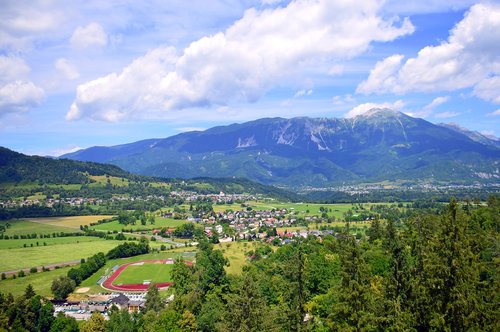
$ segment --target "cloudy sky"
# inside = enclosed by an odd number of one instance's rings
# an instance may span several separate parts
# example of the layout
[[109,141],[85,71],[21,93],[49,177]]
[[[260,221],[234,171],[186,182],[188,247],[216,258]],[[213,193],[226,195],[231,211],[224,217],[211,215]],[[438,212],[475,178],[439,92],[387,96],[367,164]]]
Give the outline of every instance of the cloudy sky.
[[29,154],[55,155],[95,145],[114,145],[149,138],[166,137],[180,132],[266,117],[353,117],[373,107],[387,107],[435,122],[453,122],[473,130],[500,136],[500,1],[438,0],[299,0],[291,1],[269,0],[118,0],[54,1],[0,0],[0,145]]

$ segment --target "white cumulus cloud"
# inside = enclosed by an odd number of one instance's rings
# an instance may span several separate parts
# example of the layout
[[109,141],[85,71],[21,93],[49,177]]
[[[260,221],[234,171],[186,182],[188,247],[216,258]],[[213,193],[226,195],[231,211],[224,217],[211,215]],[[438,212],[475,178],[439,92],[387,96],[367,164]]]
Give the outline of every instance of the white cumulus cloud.
[[312,95],[313,91],[312,89],[308,89],[308,90],[303,89],[298,91],[294,94],[294,98],[300,98],[305,96],[309,96]]
[[0,116],[10,113],[27,111],[32,107],[39,105],[44,100],[44,91],[28,79],[28,75],[30,71],[29,67],[21,58],[10,56],[0,56]]
[[454,112],[446,111],[444,112],[438,113],[433,116],[436,118],[448,118],[455,117],[461,114],[458,112]]
[[358,105],[349,111],[345,116],[346,118],[350,118],[363,114],[372,109],[376,108],[385,109],[389,109],[397,111],[401,111],[404,108],[405,104],[403,100],[397,100],[397,101],[390,103],[392,102],[378,103],[365,103]]
[[46,34],[53,34],[56,30],[61,28],[61,23],[65,20],[66,16],[58,9],[53,6],[54,1],[32,1],[28,2],[22,1],[2,1],[0,13],[0,48],[23,52],[32,48],[33,44],[37,37]]
[[[441,96],[433,99],[430,103],[425,106],[420,110],[408,112],[405,112],[409,115],[415,117],[421,117],[419,118],[427,117],[433,113],[434,109],[445,103],[449,101],[449,96]],[[438,116],[436,115],[436,117],[440,117]]]
[[436,46],[428,46],[420,50],[417,56],[403,61],[405,57],[399,54],[391,56],[377,63],[367,79],[358,85],[357,92],[366,94],[375,93],[390,93],[403,94],[409,92],[424,92],[451,91],[466,88],[473,88],[473,94],[488,101],[500,104],[500,4],[487,3],[472,6],[465,16],[450,32],[448,40]]
[[70,40],[72,46],[78,49],[83,49],[95,46],[99,47],[106,46],[108,42],[108,37],[103,28],[98,22],[93,22],[84,27],[80,26],[76,28]]
[[[474,87],[473,94],[485,100],[490,101],[496,104],[500,104],[500,69],[496,76],[484,79],[481,81]],[[497,41],[500,43],[500,40]]]
[[145,117],[173,110],[204,106],[223,106],[233,100],[252,102],[257,100],[270,89],[278,84],[285,84],[290,75],[299,74],[306,66],[354,57],[365,52],[373,41],[383,42],[390,41],[413,32],[414,28],[409,20],[385,19],[379,14],[382,3],[376,0],[366,0],[355,2],[341,2],[325,0],[299,0],[290,2],[286,7],[247,10],[243,17],[225,31],[199,39],[180,52],[167,47],[160,47],[135,60],[120,73],[114,73],[80,85],[77,89],[77,96],[66,118],[72,120],[86,117],[99,120],[116,121],[130,117]]
[[425,110],[432,110],[437,107],[449,101],[449,96],[439,96],[441,97],[436,97],[433,101],[424,107]]
[[500,116],[500,109],[497,110],[487,114],[489,115],[487,116],[493,116],[497,117],[495,116]]
[[77,79],[80,75],[76,67],[70,63],[71,62],[64,58],[59,58],[55,63],[55,65],[56,69],[64,75],[67,79],[72,80]]
[[28,110],[32,107],[39,105],[44,100],[44,91],[30,82],[17,81],[1,86],[0,87],[0,116],[10,113],[17,112],[23,112]]
[[30,72],[30,68],[25,62],[25,61],[20,58],[11,56],[6,56],[0,55],[0,82],[7,82],[26,78]]

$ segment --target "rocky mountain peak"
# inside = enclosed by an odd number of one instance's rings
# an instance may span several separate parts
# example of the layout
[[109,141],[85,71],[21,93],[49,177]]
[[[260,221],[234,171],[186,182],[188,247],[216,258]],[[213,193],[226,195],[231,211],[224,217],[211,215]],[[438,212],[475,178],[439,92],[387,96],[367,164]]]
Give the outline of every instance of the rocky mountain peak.
[[387,108],[373,108],[357,116],[360,117],[391,117],[403,115],[403,113]]

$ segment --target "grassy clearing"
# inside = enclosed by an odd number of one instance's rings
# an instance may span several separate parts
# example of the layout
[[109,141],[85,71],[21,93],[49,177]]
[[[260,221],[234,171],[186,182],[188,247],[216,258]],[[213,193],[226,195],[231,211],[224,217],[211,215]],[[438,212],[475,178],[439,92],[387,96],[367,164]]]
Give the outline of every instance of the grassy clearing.
[[[334,221],[336,222],[328,223],[321,223],[315,224],[317,223],[312,223],[309,225],[310,229],[319,229],[323,226],[336,227],[343,227],[347,224],[346,223],[345,221]],[[358,221],[354,222],[349,222],[350,227],[366,228],[370,227],[371,223],[371,221]]]
[[111,176],[105,177],[107,176],[104,175],[100,176],[89,176],[92,180],[97,181],[88,185],[91,187],[96,187],[106,185],[109,178],[110,184],[111,184],[115,186],[128,186],[129,184],[129,180],[124,178]]
[[91,216],[79,216],[61,217],[39,218],[27,218],[28,221],[34,222],[56,226],[63,227],[79,229],[79,225],[89,225],[103,219],[108,219],[113,216],[107,215],[93,215]]
[[75,232],[80,230],[78,229],[58,226],[25,220],[11,220],[6,221],[11,225],[4,234],[9,236],[16,235],[26,235],[35,233],[40,234],[65,233],[70,233]]
[[112,284],[142,284],[145,280],[149,280],[151,282],[167,282],[172,280],[172,276],[173,264],[147,263],[142,264],[144,265],[139,265],[135,266],[133,265],[129,266],[123,271],[120,274],[115,280]]
[[149,229],[147,230],[166,228],[174,228],[179,226],[182,224],[188,222],[185,220],[178,220],[171,218],[156,217],[155,224],[146,223],[146,225],[142,225],[138,223],[134,225],[125,225],[121,224],[117,221],[111,222],[93,226],[91,228],[96,230],[107,231],[120,231],[123,229],[131,230],[130,229],[136,230],[141,229]]
[[227,274],[234,274],[238,275],[242,273],[242,267],[247,264],[247,259],[244,253],[254,249],[254,244],[257,245],[256,241],[255,243],[246,242],[229,242],[227,243],[221,243],[214,246],[214,249],[218,249],[223,251],[223,256],[229,260],[229,266],[225,267]]
[[165,188],[166,190],[170,190],[171,186],[171,184],[164,182],[154,182],[150,183],[151,187],[160,188]]
[[285,232],[291,233],[299,231],[305,230],[308,228],[305,226],[295,226],[291,227],[278,227],[275,229],[279,232]]
[[43,247],[45,242],[47,246],[75,243],[94,242],[103,240],[96,237],[78,236],[74,237],[60,237],[54,238],[32,239],[20,239],[12,240],[14,239],[4,240],[0,240],[0,249],[24,248],[25,243],[27,247],[31,247],[32,244],[34,248],[35,247]]
[[0,271],[6,271],[52,264],[80,259],[89,257],[99,252],[106,252],[122,243],[121,241],[107,240],[98,239],[98,241],[62,244],[47,246],[8,249],[0,250]]
[[12,293],[15,297],[19,296],[23,294],[28,284],[31,284],[37,294],[47,297],[52,297],[51,289],[50,289],[53,279],[57,277],[62,275],[66,275],[70,267],[66,267],[59,269],[31,274],[21,278],[11,279],[11,277],[5,280],[0,281],[0,292],[7,293]]
[[33,195],[29,196],[28,197],[29,200],[34,200],[39,199],[37,200],[42,200],[46,198],[46,195],[42,194],[42,192],[38,192]]

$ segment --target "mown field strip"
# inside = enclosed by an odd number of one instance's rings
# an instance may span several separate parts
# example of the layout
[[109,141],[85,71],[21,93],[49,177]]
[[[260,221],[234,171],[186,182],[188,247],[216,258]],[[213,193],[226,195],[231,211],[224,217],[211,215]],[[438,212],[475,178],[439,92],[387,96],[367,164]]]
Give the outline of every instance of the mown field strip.
[[26,220],[43,224],[47,224],[55,226],[73,228],[79,229],[79,225],[89,225],[98,221],[99,220],[111,218],[113,216],[107,215],[94,215],[90,216],[80,216],[60,217],[38,218],[27,218]]
[[39,238],[33,239],[18,239],[0,240],[0,249],[10,249],[19,248],[30,247],[37,247],[57,245],[76,243],[91,242],[102,241],[102,239],[96,237],[80,236],[72,236],[70,237],[44,238],[40,239]]
[[7,271],[11,270],[58,263],[89,257],[99,252],[106,252],[120,244],[122,241],[108,240],[103,240],[99,239],[98,241],[74,243],[70,243],[48,246],[6,249],[0,250],[0,271]]

